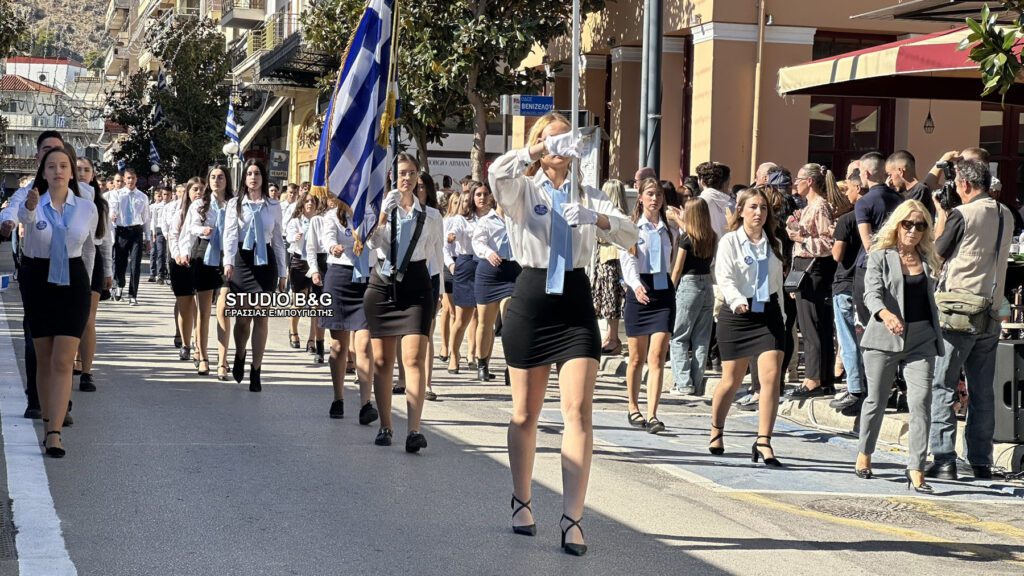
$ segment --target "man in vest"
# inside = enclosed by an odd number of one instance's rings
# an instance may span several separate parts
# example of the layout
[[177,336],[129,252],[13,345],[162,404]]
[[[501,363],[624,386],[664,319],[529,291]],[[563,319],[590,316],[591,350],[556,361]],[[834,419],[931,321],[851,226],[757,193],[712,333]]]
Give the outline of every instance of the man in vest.
[[963,203],[947,215],[937,203],[936,246],[939,257],[946,262],[940,291],[969,294],[991,299],[988,326],[981,334],[974,335],[961,332],[943,331],[945,353],[936,359],[932,390],[932,420],[930,432],[930,446],[935,460],[926,476],[950,480],[957,480],[955,441],[957,423],[953,408],[959,376],[963,368],[970,393],[965,433],[965,455],[978,479],[991,479],[994,426],[994,394],[993,383],[1001,319],[1006,316],[1004,290],[1008,254],[1013,230],[1013,219],[1009,210],[989,195],[992,177],[987,163],[981,160],[962,158],[956,164],[956,190]]

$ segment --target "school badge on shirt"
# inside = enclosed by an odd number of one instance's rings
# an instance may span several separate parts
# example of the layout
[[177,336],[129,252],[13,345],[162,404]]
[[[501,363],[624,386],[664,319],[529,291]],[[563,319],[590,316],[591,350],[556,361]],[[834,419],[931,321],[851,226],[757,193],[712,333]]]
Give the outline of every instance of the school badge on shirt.
[[46,229],[47,225],[47,221],[38,221],[36,224],[36,229],[41,231]]
[[744,258],[744,262],[748,265],[750,265],[754,263],[754,259],[750,256],[749,255]]
[[534,212],[539,216],[545,216],[548,212],[548,207],[542,204],[534,205]]

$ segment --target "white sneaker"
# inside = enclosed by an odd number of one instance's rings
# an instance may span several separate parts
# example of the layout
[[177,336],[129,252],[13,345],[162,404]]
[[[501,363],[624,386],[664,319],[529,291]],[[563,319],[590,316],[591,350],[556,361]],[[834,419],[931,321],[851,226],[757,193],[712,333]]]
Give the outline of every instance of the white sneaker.
[[138,303],[137,298],[132,297],[132,298],[129,299],[129,305],[132,306],[136,306]]
[[119,287],[118,287],[114,289],[114,299],[119,302],[122,298],[123,292],[123,288]]

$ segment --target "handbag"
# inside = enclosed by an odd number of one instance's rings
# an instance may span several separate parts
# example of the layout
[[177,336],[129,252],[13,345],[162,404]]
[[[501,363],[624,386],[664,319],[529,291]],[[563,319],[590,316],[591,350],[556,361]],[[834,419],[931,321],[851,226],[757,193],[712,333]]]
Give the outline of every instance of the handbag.
[[788,294],[799,293],[808,271],[815,261],[812,257],[803,271],[795,269],[795,255],[793,259],[794,264],[784,281],[784,291]]
[[[982,296],[944,291],[936,292],[935,297],[939,323],[942,330],[952,332],[973,335],[978,335],[987,332],[991,318],[990,313],[994,299],[997,279],[994,276],[991,297],[987,298]],[[999,208],[999,222],[994,257],[998,259],[999,252],[1004,223],[1001,208]],[[943,274],[943,285],[944,287],[945,274]]]

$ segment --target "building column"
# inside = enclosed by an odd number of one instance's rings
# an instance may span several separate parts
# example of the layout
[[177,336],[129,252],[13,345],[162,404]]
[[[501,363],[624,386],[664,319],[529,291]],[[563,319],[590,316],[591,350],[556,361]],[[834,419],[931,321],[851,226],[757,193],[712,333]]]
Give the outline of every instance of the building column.
[[627,181],[632,179],[638,167],[639,147],[639,127],[637,123],[639,115],[642,51],[640,47],[621,46],[612,49],[611,94],[611,103],[609,159],[609,178]]
[[684,125],[684,115],[688,114],[686,107],[686,76],[687,70],[686,55],[688,39],[677,37],[663,37],[662,66],[661,151],[661,170],[660,179],[671,181],[679,187],[682,181],[682,155],[684,144],[682,129]]

